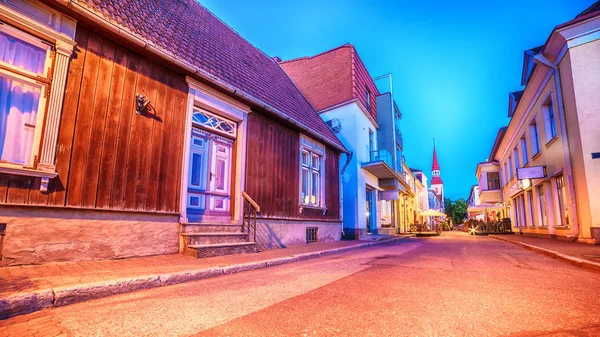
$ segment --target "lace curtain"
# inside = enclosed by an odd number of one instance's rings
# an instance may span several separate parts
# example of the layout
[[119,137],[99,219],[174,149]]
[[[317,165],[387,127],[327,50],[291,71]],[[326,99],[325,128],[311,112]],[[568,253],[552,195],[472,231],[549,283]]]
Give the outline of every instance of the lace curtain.
[[[0,161],[24,165],[31,164],[30,160],[33,144],[40,97],[42,87],[34,82],[21,79],[8,73],[1,72],[0,77]],[[24,70],[42,75],[46,57],[46,50],[16,38],[0,32],[0,61]]]

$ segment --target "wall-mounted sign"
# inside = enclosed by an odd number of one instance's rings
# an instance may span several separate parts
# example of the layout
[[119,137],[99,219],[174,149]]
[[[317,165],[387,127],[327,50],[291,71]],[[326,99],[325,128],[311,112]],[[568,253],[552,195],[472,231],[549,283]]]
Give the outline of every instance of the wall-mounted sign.
[[396,200],[399,198],[399,194],[397,188],[396,190],[392,190],[380,191],[379,194],[379,199],[382,200]]
[[536,179],[545,178],[546,176],[546,170],[545,166],[533,166],[531,167],[521,168],[517,168],[517,176],[518,180],[529,179]]

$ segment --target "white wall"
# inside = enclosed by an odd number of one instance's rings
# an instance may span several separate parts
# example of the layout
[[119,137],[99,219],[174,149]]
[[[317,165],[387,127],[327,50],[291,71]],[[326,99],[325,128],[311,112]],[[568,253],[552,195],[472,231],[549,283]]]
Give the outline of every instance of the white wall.
[[[369,129],[374,132],[373,139],[373,148],[377,150],[377,130],[375,126],[356,103],[352,103],[326,112],[321,114],[322,120],[327,121],[336,118],[340,121],[341,129],[337,135],[340,140],[347,149],[353,152],[352,161],[348,166],[342,177],[343,189],[343,224],[344,228],[351,228],[366,229],[366,184],[379,189],[378,179],[361,168],[363,162],[367,162],[371,159],[368,152],[369,136]],[[377,228],[381,228],[381,222],[377,205],[373,213],[377,220]],[[346,164],[346,157],[342,156],[340,167]],[[378,197],[378,193],[374,193],[374,197]]]

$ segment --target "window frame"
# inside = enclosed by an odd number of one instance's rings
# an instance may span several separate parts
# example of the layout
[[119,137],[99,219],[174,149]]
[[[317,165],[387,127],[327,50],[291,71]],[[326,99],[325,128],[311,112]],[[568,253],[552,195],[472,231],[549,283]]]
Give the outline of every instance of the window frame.
[[371,92],[368,87],[365,87],[365,95],[366,105],[365,107],[368,112],[371,112]]
[[[540,153],[541,149],[539,139],[539,132],[536,118],[534,115],[534,117],[529,125],[530,129],[530,139],[532,142],[532,159],[538,154]],[[535,147],[533,146],[535,143]]]
[[566,194],[566,186],[564,176],[562,174],[556,177],[556,186],[557,198],[559,206],[559,210],[560,226],[570,226],[570,222],[568,210],[568,202]]
[[[500,189],[501,184],[500,179],[500,172],[487,172],[486,175],[487,184],[488,190],[496,190]],[[495,174],[496,175],[495,177],[491,179],[490,176]],[[496,184],[493,183],[496,182]]]
[[[38,106],[38,118],[41,122],[36,121],[36,133],[34,140],[35,144],[31,151],[32,156],[39,156],[36,161],[35,157],[26,165],[4,162],[0,163],[0,174],[11,174],[30,177],[41,178],[39,186],[41,192],[47,192],[49,180],[57,176],[56,167],[56,159],[60,117],[62,113],[66,82],[71,56],[76,45],[75,36],[77,21],[72,18],[37,1],[23,0],[19,2],[0,1],[0,19],[4,33],[47,50],[43,73],[42,75],[23,70],[3,62],[0,66],[13,77],[15,73],[28,79],[32,79],[45,85]],[[46,15],[49,20],[40,19]]]
[[527,146],[527,141],[525,135],[525,134],[521,137],[520,141],[521,149],[521,155],[523,167],[527,165],[529,162],[529,158]]
[[549,93],[541,107],[544,120],[544,127],[546,143],[548,145],[552,140],[558,136],[557,132],[556,119],[556,114],[554,101],[552,93]]
[[38,87],[40,91],[40,96],[37,105],[37,112],[36,121],[34,125],[34,138],[31,147],[31,154],[23,164],[4,161],[0,161],[0,166],[15,169],[22,168],[35,170],[36,160],[39,156],[41,151],[41,141],[47,109],[49,94],[51,87],[50,79],[54,69],[54,49],[49,42],[35,36],[29,33],[7,24],[0,24],[0,31],[7,35],[46,51],[43,73],[41,74],[35,73],[0,60],[0,75],[20,81],[24,82],[34,87]]
[[[324,145],[302,134],[300,136],[299,159],[299,199],[300,213],[305,208],[321,209],[324,213],[326,210],[326,204],[325,200],[326,194],[325,182],[326,168],[326,150]],[[308,197],[308,202],[305,202],[303,196],[303,174],[306,170],[308,181],[307,187]],[[318,176],[318,186],[316,192],[316,202],[311,202],[313,196],[314,176],[315,172]],[[306,165],[303,159],[305,153],[309,159]],[[316,168],[314,164],[314,158],[317,158],[318,163]]]

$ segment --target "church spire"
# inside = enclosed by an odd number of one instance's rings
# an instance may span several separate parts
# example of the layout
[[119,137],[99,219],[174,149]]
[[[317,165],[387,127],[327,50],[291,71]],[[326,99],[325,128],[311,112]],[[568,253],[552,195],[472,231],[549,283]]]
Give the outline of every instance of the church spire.
[[440,169],[440,168],[437,157],[435,145],[435,138],[433,142],[434,143],[433,158],[432,171],[439,171]]

